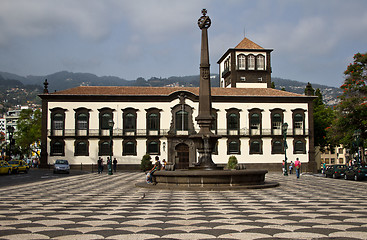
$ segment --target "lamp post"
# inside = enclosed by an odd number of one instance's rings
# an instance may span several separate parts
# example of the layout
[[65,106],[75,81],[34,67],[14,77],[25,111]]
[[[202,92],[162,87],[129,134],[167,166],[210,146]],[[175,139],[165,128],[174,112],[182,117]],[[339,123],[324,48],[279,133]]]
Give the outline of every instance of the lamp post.
[[113,175],[112,168],[112,143],[113,129],[114,123],[112,119],[111,118],[108,122],[108,124],[110,131],[110,158],[107,162],[108,171],[108,175]]
[[358,159],[358,163],[361,163],[360,152],[360,143],[361,129],[356,129],[358,130],[355,130],[353,135],[355,139],[357,147]]
[[287,163],[287,158],[286,151],[288,147],[287,144],[286,140],[287,132],[288,125],[287,123],[283,123],[282,126],[282,130],[284,141],[284,149],[285,157],[284,161],[285,159],[284,170],[284,176],[288,176]]
[[8,126],[7,129],[9,136],[9,156],[11,159],[11,153],[12,149],[13,139],[14,130],[15,130],[13,126]]

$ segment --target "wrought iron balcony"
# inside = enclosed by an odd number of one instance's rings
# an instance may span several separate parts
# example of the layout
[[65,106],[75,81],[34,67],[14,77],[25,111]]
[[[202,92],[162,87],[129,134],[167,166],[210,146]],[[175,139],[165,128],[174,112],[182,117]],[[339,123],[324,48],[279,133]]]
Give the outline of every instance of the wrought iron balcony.
[[[170,131],[170,129],[151,130],[141,129],[131,129],[127,130],[121,129],[113,129],[113,137],[132,137],[167,136],[172,134],[179,136],[187,136],[194,132],[199,132],[199,129],[193,129],[185,131],[178,130],[176,131]],[[244,128],[240,129],[221,129],[213,130],[212,132],[217,135],[224,136],[237,136],[241,137],[256,136],[277,136],[281,137],[282,135],[281,129],[253,129]],[[64,130],[48,130],[48,137],[80,137],[84,136],[89,137],[107,137],[111,135],[109,129],[94,129],[84,130],[66,129]],[[310,130],[306,129],[287,129],[287,136],[308,136]]]

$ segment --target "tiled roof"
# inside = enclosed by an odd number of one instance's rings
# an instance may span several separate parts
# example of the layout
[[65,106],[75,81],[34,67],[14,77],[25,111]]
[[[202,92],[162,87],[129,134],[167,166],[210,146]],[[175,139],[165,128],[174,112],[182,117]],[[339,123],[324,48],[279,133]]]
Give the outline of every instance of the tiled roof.
[[265,49],[263,48],[257,44],[253,42],[247,38],[246,37],[234,48],[237,49]]
[[[74,95],[95,96],[99,96],[104,95],[113,96],[167,96],[175,92],[184,91],[190,92],[195,95],[199,96],[199,88],[189,87],[135,87],[113,86],[82,86],[51,93],[48,95]],[[220,88],[216,87],[211,89],[212,96],[248,96],[289,97],[301,97],[305,95],[288,92],[270,88]]]

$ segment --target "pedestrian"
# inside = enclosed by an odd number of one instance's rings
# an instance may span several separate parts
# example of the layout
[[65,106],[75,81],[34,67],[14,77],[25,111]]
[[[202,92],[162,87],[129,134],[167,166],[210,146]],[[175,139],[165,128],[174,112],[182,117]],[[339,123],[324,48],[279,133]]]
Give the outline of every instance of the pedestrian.
[[322,172],[324,175],[325,173],[326,167],[326,163],[324,162],[323,161]]
[[113,168],[114,172],[116,172],[117,166],[117,160],[118,159],[114,158],[113,163]]
[[104,168],[104,161],[102,157],[101,159],[101,174],[103,172]]
[[296,175],[298,179],[300,175],[301,161],[300,163],[299,158],[296,158],[296,160],[294,164],[296,169]]
[[111,170],[111,174],[113,170],[112,167],[112,159],[109,158],[111,157],[107,157],[107,169],[109,174]]
[[282,163],[282,173],[284,176],[285,172],[285,160],[283,160]]
[[165,159],[163,159],[162,162],[161,170],[165,170],[166,169],[166,165],[167,163]]
[[97,162],[98,170],[98,174],[102,173],[102,160],[100,156]]
[[157,155],[155,159],[156,161],[152,169],[147,173],[146,180],[147,183],[153,183],[154,186],[156,183],[154,178],[153,175],[155,171],[159,171],[161,168],[161,164],[159,160],[159,158]]
[[291,163],[289,165],[289,173],[292,174],[294,164],[292,160]]

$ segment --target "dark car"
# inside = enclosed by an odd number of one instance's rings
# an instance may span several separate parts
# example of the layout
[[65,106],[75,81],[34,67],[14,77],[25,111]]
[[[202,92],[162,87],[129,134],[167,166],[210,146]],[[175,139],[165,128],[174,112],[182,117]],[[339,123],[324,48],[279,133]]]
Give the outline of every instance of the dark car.
[[362,180],[367,178],[367,166],[357,165],[353,165],[355,166],[351,166],[346,169],[344,177],[346,180],[349,179],[353,179],[356,181]]
[[330,177],[337,178],[344,177],[344,174],[348,166],[340,164],[334,164],[336,165],[331,165],[327,166],[326,170],[325,171],[325,177]]

